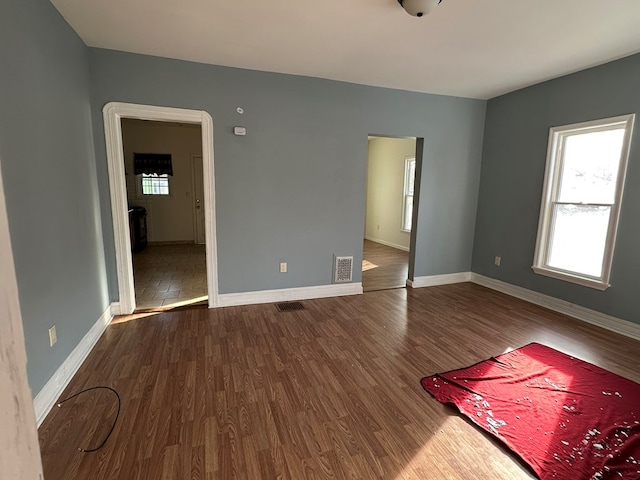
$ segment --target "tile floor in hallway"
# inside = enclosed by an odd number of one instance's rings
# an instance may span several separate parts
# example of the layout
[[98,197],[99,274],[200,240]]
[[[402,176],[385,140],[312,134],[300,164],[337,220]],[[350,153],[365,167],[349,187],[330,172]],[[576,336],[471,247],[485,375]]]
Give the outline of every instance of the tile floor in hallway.
[[136,310],[141,310],[170,307],[206,301],[207,297],[206,262],[205,245],[200,245],[180,244],[182,245],[150,245],[144,250],[133,254],[134,279],[136,300]]

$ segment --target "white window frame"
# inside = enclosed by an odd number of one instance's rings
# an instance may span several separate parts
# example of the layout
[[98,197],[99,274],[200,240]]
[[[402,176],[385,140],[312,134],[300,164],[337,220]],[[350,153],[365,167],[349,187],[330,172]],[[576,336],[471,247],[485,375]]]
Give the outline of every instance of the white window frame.
[[[412,225],[409,229],[405,229],[407,211],[406,207],[407,203],[407,197],[412,197],[412,201],[415,194],[415,164],[416,160],[413,156],[411,157],[406,157],[404,165],[404,179],[402,203],[401,231],[410,233]],[[412,162],[414,165],[414,193],[408,193],[408,188],[410,183],[409,172],[410,171],[409,166]],[[412,222],[412,219],[409,220]]]
[[[570,282],[603,291],[610,287],[610,276],[620,211],[628,162],[629,151],[635,118],[633,114],[562,126],[550,128],[544,183],[533,268],[535,273]],[[607,233],[601,276],[596,278],[582,273],[567,271],[548,265],[548,255],[552,237],[553,207],[558,195],[564,158],[563,146],[565,137],[582,133],[594,133],[613,129],[623,127],[625,131],[621,154],[614,202],[611,206],[611,211]]]
[[[151,197],[171,197],[172,188],[171,183],[171,176],[163,174],[156,177],[161,178],[166,178],[167,180],[168,193],[166,194],[144,193],[143,184],[143,177],[147,174],[140,174],[136,175],[137,179],[136,186],[137,184],[137,194],[138,198]],[[146,175],[149,177],[153,177],[153,175]]]

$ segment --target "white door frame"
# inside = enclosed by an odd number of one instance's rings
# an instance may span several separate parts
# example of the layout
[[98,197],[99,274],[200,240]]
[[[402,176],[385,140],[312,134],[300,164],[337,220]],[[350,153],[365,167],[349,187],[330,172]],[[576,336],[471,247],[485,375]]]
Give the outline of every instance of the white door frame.
[[113,314],[131,314],[135,309],[135,295],[130,237],[121,122],[121,118],[197,124],[201,124],[204,191],[206,258],[209,309],[218,306],[217,246],[216,237],[213,131],[213,120],[207,112],[203,111],[114,102],[106,104],[103,110],[110,193],[114,234],[118,284],[119,306]]

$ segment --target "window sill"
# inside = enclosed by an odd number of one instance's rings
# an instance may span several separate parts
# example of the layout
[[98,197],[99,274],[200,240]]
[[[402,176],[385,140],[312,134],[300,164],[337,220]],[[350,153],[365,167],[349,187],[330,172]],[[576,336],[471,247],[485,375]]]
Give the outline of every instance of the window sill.
[[606,290],[610,287],[609,283],[569,274],[567,273],[541,267],[533,266],[532,268],[535,273],[557,279],[573,283],[590,288],[602,291]]

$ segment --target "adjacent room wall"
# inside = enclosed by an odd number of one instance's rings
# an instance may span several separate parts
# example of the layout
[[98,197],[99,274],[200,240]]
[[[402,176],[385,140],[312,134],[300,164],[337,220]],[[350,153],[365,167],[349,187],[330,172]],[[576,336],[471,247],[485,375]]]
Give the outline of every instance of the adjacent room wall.
[[[196,125],[155,122],[127,119],[122,119],[123,144],[128,198],[129,206],[144,206],[147,212],[148,241],[165,243],[178,242],[194,242],[194,212],[192,170],[192,155],[202,155],[202,142],[200,125]],[[142,196],[139,187],[139,178],[133,175],[133,153],[168,153],[172,155],[173,175],[170,179],[170,196]]]
[[[331,284],[334,255],[353,255],[356,266],[361,262],[366,196],[367,135],[383,133],[394,136],[426,137],[423,195],[416,235],[416,275],[430,275],[466,271],[470,269],[485,111],[485,101],[407,92],[303,77],[229,68],[91,48],[91,62],[94,126],[111,297],[117,297],[117,281],[104,140],[102,107],[112,101],[206,110],[214,119],[215,185],[218,243],[218,275],[221,294]],[[235,125],[247,127],[246,137],[232,135]],[[288,273],[282,274],[277,270],[280,261],[288,261]],[[361,282],[361,272],[355,270],[354,281]],[[244,115],[237,114],[236,107],[243,107]]]
[[367,195],[365,230],[365,238],[380,243],[408,251],[410,244],[410,232],[406,232],[401,229],[404,201],[404,185],[405,159],[409,157],[415,158],[416,148],[416,139],[408,139],[381,137],[370,138],[368,144]]
[[[550,127],[640,112],[640,54],[531,87],[490,100],[488,105],[472,271],[583,306],[618,318],[640,323],[640,308],[638,304],[638,275],[640,269],[640,119],[636,117],[611,276],[611,287],[604,292],[535,274],[532,269],[545,166],[548,135]],[[501,267],[493,267],[495,255],[502,256]]]
[[[35,396],[108,307],[108,298],[92,129],[87,48],[48,1],[36,0],[3,0],[0,4],[0,106],[0,157],[20,301],[28,361],[29,383]],[[49,348],[48,330],[54,323],[57,327],[58,343]]]

